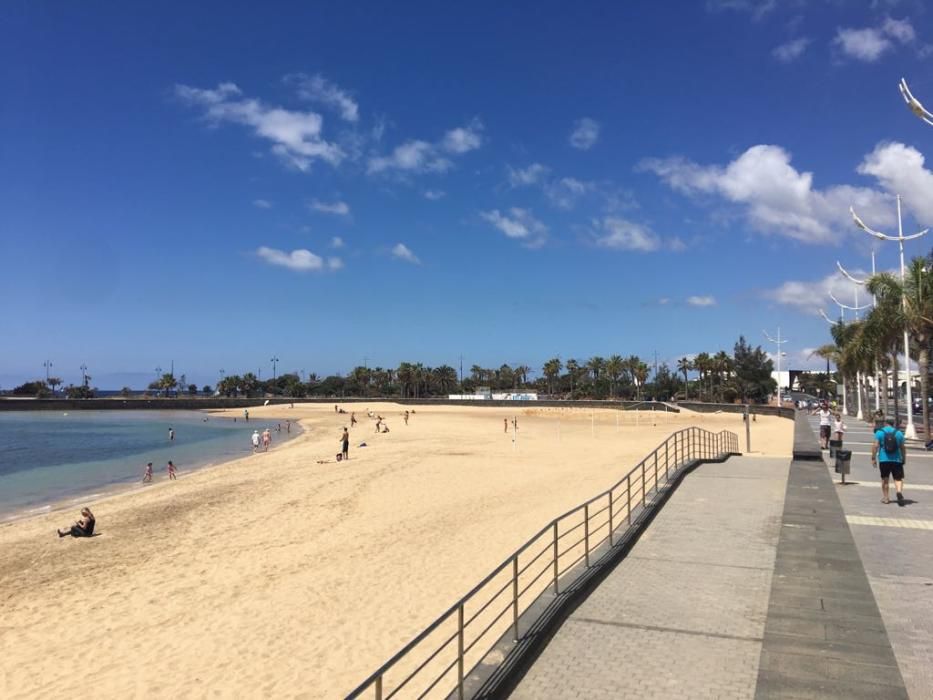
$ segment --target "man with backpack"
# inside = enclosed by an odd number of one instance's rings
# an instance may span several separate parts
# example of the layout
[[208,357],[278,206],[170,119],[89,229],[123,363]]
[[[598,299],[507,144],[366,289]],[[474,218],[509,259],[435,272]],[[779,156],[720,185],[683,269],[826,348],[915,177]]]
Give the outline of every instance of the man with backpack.
[[899,506],[904,506],[905,502],[902,492],[904,473],[904,466],[906,459],[905,438],[903,432],[894,428],[894,419],[888,419],[885,426],[875,432],[875,441],[872,451],[872,461],[873,465],[880,468],[882,484],[882,503],[889,504],[889,478],[893,476],[896,492],[896,498]]

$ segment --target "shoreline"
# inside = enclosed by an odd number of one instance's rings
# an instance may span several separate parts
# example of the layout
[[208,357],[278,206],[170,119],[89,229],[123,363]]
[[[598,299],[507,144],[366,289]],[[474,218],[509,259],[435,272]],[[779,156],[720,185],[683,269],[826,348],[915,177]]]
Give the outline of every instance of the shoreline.
[[[373,403],[356,411],[360,424],[352,429],[349,462],[335,462],[340,432],[351,416],[335,415],[331,406],[256,409],[260,421],[284,415],[304,428],[301,436],[269,451],[192,473],[191,478],[101,499],[95,509],[99,537],[58,539],[53,530],[66,523],[61,514],[41,514],[0,529],[0,609],[8,635],[21,641],[10,650],[5,691],[10,698],[63,697],[92,686],[100,697],[216,695],[342,697],[419,632],[549,520],[606,489],[670,434],[688,425],[739,433],[742,416],[709,414],[637,416],[617,412],[546,408],[517,410],[417,405],[407,426],[402,417],[410,405]],[[754,444],[762,453],[790,456],[793,424],[783,418],[763,417],[753,426]],[[391,433],[376,433],[365,408],[385,416]],[[139,658],[173,658],[171,675],[159,664],[139,664]],[[88,637],[99,641],[93,656],[76,652]],[[518,417],[519,441],[503,429],[504,421]]]
[[[170,481],[160,473],[160,477],[147,484],[138,478],[133,481],[114,482],[95,487],[91,493],[77,492],[66,494],[41,505],[31,504],[5,512],[0,509],[0,528],[74,508],[78,505],[89,505],[104,502],[116,497],[135,494],[151,490]],[[251,451],[246,454],[204,458],[210,461],[197,460],[185,466],[185,470],[178,473],[178,481],[195,474],[216,469],[261,453]],[[293,442],[298,437],[305,433],[305,429],[299,420],[292,420],[293,433],[278,433],[288,436],[274,440],[268,452],[273,452]],[[224,409],[209,408],[197,410],[179,407],[178,411],[216,415],[225,413]]]

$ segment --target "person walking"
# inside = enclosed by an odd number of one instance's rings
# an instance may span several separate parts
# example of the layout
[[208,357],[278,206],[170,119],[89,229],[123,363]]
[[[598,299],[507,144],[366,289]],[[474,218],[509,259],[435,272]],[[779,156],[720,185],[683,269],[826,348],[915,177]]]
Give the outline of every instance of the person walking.
[[143,480],[142,478],[143,483],[148,483],[152,481],[153,475],[153,467],[152,462],[148,462],[145,470]]
[[841,413],[837,413],[834,418],[833,427],[834,439],[841,442],[847,429],[845,422],[843,421]]
[[167,464],[167,468],[168,476],[170,480],[177,480],[176,471],[176,467],[170,459]]
[[169,441],[174,441],[175,437],[175,432],[174,430],[171,426],[168,430],[168,437]]
[[253,449],[253,453],[258,452],[260,445],[260,435],[258,430],[254,430],[254,431],[251,437],[251,442]]
[[833,414],[826,402],[823,402],[818,413],[819,417],[820,437],[821,449],[828,449],[828,443],[830,438],[832,427]]
[[345,426],[343,429],[343,433],[340,439],[342,443],[342,460],[348,460],[349,446],[349,434],[348,430]]
[[249,420],[249,413],[248,409],[244,409],[244,414],[245,420],[248,424]]
[[882,503],[886,504],[890,502],[889,495],[889,478],[893,477],[898,505],[902,507],[906,504],[902,492],[906,458],[905,437],[902,431],[894,428],[895,424],[893,419],[888,419],[885,426],[875,432],[875,440],[872,450],[872,464],[880,469],[882,496]]

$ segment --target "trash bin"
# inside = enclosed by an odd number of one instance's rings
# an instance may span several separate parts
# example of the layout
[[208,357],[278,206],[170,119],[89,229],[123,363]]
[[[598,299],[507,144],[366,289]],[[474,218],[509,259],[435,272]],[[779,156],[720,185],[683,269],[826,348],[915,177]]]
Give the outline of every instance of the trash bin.
[[835,472],[844,476],[850,473],[851,450],[836,449],[835,454]]
[[829,456],[831,459],[835,457],[837,451],[842,448],[843,444],[842,440],[834,440],[830,439],[829,442]]

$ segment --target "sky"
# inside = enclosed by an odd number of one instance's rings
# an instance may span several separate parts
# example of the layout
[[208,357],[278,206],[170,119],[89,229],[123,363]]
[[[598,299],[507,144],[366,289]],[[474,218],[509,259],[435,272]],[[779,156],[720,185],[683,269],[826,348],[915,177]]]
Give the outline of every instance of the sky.
[[[4,328],[0,341],[0,388],[51,373],[77,384],[83,363],[99,388],[142,387],[170,365],[196,383],[216,383],[219,373],[278,372],[346,373],[356,365],[395,367],[402,361],[471,366],[529,365],[538,372],[545,359],[636,354],[651,362],[731,348],[740,334],[772,351],[764,332],[786,338],[784,367],[823,366],[810,352],[830,339],[820,309],[835,319],[840,311],[827,294],[854,305],[854,288],[836,272],[837,259],[856,276],[869,272],[872,239],[852,224],[850,205],[871,228],[897,233],[895,194],[902,194],[905,234],[933,224],[933,172],[924,155],[933,147],[933,128],[910,113],[897,88],[903,76],[917,98],[933,106],[933,9],[918,1],[716,0],[677,3],[547,2],[404,3],[342,2],[59,3],[13,0],[0,5],[0,239]],[[876,245],[878,270],[898,267],[897,243]],[[928,253],[933,235],[905,244],[908,257]]]

